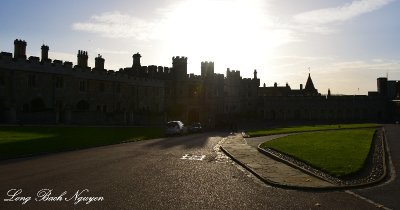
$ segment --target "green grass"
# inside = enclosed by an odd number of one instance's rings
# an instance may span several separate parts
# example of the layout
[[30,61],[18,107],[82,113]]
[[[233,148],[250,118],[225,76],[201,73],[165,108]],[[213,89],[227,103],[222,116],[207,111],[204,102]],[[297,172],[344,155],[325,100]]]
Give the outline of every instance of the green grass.
[[363,129],[341,130],[316,132],[295,134],[265,142],[260,146],[263,148],[271,148],[280,152],[287,154],[304,162],[333,176],[340,177],[353,174],[360,170],[363,166],[369,152],[375,129],[369,128],[371,129]]
[[0,159],[6,159],[35,154],[48,153],[99,146],[119,143],[133,141],[156,138],[164,136],[163,129],[162,127],[63,127],[41,126],[21,127],[14,126],[10,127],[0,127]]
[[380,126],[379,124],[369,123],[366,123],[362,124],[349,124],[327,125],[317,125],[299,126],[295,126],[279,128],[274,128],[258,130],[250,130],[245,132],[251,137],[266,136],[266,135],[281,134],[289,133],[304,132],[312,131],[333,130],[340,129],[359,128],[376,127]]

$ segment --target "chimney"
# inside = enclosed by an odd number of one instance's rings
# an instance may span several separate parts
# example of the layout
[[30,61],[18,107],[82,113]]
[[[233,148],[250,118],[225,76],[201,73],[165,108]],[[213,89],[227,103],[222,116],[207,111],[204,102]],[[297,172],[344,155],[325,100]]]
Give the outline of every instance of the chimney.
[[41,50],[41,61],[44,62],[48,61],[49,60],[48,55],[49,47],[46,45],[42,45],[41,48],[42,52]]
[[78,53],[77,57],[78,59],[77,65],[81,67],[86,67],[84,68],[88,67],[88,56],[87,51],[85,51],[79,50]]
[[300,90],[303,90],[303,84],[300,84]]

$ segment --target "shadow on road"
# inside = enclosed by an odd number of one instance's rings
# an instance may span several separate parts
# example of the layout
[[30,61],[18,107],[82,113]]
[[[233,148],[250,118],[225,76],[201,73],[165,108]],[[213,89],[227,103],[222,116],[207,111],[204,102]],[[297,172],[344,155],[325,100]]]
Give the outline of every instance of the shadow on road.
[[154,147],[163,148],[165,149],[174,147],[178,146],[182,146],[188,149],[195,148],[201,148],[205,146],[208,142],[209,138],[214,137],[225,137],[229,135],[228,133],[216,132],[212,132],[210,133],[192,134],[190,135],[171,137],[164,139],[160,139],[147,144],[145,145],[148,147]]

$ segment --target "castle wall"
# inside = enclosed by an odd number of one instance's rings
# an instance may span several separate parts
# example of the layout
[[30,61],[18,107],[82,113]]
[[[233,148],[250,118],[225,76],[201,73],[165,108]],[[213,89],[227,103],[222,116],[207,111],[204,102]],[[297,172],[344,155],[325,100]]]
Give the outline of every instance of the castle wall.
[[[58,60],[51,61],[47,56],[48,47],[43,45],[45,52],[41,62],[38,57],[31,56],[27,60],[25,53],[26,41],[16,40],[16,54],[13,59],[12,53],[0,53],[0,123],[99,124],[114,124],[127,125],[160,124],[169,120],[181,120],[186,123],[201,122],[207,127],[214,127],[231,123],[235,121],[245,122],[251,120],[258,120],[270,122],[283,121],[320,121],[327,122],[378,121],[390,119],[394,115],[393,106],[388,98],[392,99],[399,95],[400,83],[382,78],[378,79],[378,92],[365,96],[322,96],[314,87],[313,94],[307,94],[306,89],[293,90],[287,85],[283,87],[260,87],[260,82],[255,69],[253,78],[242,78],[239,71],[227,69],[226,76],[214,73],[214,62],[201,62],[201,75],[187,74],[187,57],[172,57],[172,67],[152,66],[140,66],[140,53],[134,54],[133,66],[116,71],[104,69],[104,60],[100,55],[96,58],[96,65],[94,69],[87,66],[88,52],[78,51],[78,65]],[[309,74],[310,84],[313,83]]]
[[17,123],[60,123],[89,124],[139,124],[143,122],[150,123],[147,119],[143,120],[143,115],[162,115],[164,108],[164,82],[153,79],[132,78],[127,75],[109,71],[96,71],[89,68],[75,67],[64,65],[59,61],[40,63],[34,59],[27,60],[3,59],[3,55],[0,59],[0,74],[5,82],[0,88],[0,101],[3,107],[1,112],[2,122]]

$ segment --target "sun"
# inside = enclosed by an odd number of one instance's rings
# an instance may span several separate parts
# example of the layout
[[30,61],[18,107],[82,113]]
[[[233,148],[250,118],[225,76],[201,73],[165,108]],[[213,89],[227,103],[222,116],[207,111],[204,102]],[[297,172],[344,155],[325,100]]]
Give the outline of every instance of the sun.
[[164,33],[168,48],[175,53],[183,54],[189,57],[191,62],[199,63],[203,60],[210,60],[216,62],[216,67],[224,65],[223,68],[230,67],[241,70],[255,68],[261,64],[273,51],[280,42],[280,34],[272,28],[273,26],[264,2],[259,0],[249,1],[238,0],[234,1],[222,0],[213,1],[209,0],[197,1],[198,0],[183,1],[171,8],[164,23]]

